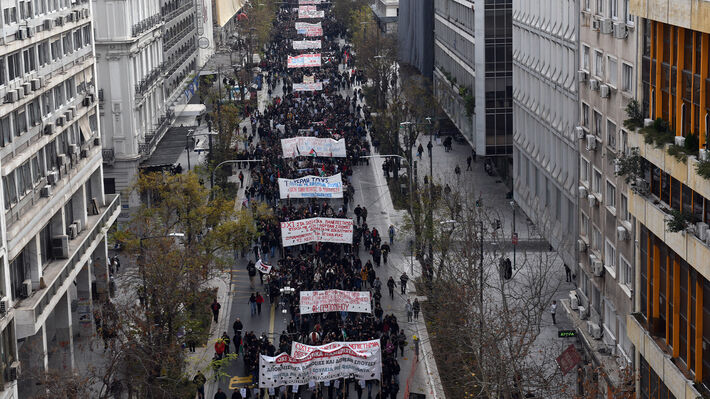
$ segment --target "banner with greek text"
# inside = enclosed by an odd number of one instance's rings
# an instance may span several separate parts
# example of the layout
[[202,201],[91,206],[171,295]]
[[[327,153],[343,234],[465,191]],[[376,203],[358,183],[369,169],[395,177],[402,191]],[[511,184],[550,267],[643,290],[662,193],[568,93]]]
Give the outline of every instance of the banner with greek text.
[[291,158],[301,156],[324,157],[337,157],[341,158],[346,157],[346,148],[344,139],[336,140],[329,138],[307,137],[296,137],[294,138],[281,139],[282,153],[284,158]]
[[380,340],[375,338],[375,340],[365,341],[343,342],[333,342],[318,346],[312,346],[292,341],[291,356],[295,358],[302,358],[317,350],[331,351],[338,348],[347,347],[353,350],[354,352],[362,354],[372,353],[381,349]]
[[318,37],[323,36],[323,31],[322,26],[320,22],[314,24],[310,23],[302,22],[296,22],[295,25],[298,34],[306,35],[304,36],[309,37]]
[[259,271],[264,274],[269,274],[273,266],[263,263],[261,259],[260,259],[255,263],[255,268]]
[[303,54],[296,56],[289,56],[287,63],[288,68],[318,67],[322,66],[321,65],[321,54]]
[[294,40],[292,44],[294,50],[319,49],[323,48],[322,47],[322,43],[321,40]]
[[294,83],[293,86],[293,90],[297,92],[312,91],[319,91],[323,90],[323,83],[321,82],[317,82],[313,83]]
[[353,223],[352,219],[329,218],[312,218],[285,222],[281,222],[282,243],[284,247],[292,246],[314,242],[329,242],[336,243],[351,244],[353,239]]
[[296,179],[291,179],[279,178],[278,180],[281,199],[292,198],[343,198],[343,187],[341,173],[327,177],[320,177],[311,175]]
[[331,350],[317,349],[302,357],[294,357],[284,353],[274,357],[260,355],[259,366],[259,388],[272,388],[290,385],[304,385],[313,382],[318,383],[343,378],[355,378],[359,380],[372,380],[381,378],[382,365],[380,349],[369,352],[359,353],[347,346],[341,346]]
[[303,5],[298,7],[298,19],[307,19],[324,18],[324,11],[318,11],[315,5]]
[[319,313],[341,311],[363,313],[371,313],[370,291],[352,291],[330,290],[324,290],[322,291],[300,291],[300,314],[306,314]]

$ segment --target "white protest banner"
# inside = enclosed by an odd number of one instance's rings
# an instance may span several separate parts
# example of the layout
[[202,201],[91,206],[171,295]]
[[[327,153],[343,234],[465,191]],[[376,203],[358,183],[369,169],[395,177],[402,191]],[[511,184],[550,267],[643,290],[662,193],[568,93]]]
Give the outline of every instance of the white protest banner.
[[360,354],[366,354],[381,350],[380,342],[379,338],[374,340],[366,341],[340,342],[333,342],[318,346],[312,346],[292,341],[291,356],[295,358],[301,358],[306,356],[314,351],[320,350],[325,351],[331,351],[343,347],[347,347]]
[[365,313],[371,313],[370,291],[361,291],[322,290],[324,291],[300,291],[300,314],[307,314],[339,311]]
[[309,5],[313,4],[314,5],[321,4],[322,0],[299,0],[299,4],[302,5]]
[[323,90],[323,83],[321,82],[317,82],[313,83],[294,83],[293,86],[293,90],[297,92],[310,91],[319,91]]
[[264,274],[269,274],[273,266],[263,263],[261,259],[260,259],[255,263],[255,268],[259,271]]
[[311,75],[307,75],[303,77],[303,82],[301,83],[315,83],[315,77]]
[[295,25],[298,34],[306,35],[304,36],[309,37],[319,37],[323,35],[323,31],[322,26],[320,22],[314,24],[303,22],[296,22]]
[[307,137],[296,137],[294,138],[281,139],[282,153],[284,158],[291,158],[301,156],[326,157],[337,157],[341,158],[346,157],[346,148],[344,139],[336,140],[329,138]]
[[280,178],[278,179],[280,195],[280,199],[293,198],[343,198],[343,191],[342,178],[340,173],[327,177],[320,177],[311,175],[296,179],[288,179]]
[[316,67],[321,67],[321,54],[302,54],[297,56],[289,56],[287,63],[288,68]]
[[318,11],[315,5],[305,5],[299,6],[298,13],[298,19],[307,19],[324,18],[324,11]]
[[320,49],[322,48],[322,44],[321,40],[294,40],[292,44],[294,50],[316,49]]
[[282,243],[284,247],[292,246],[314,242],[329,242],[336,243],[351,244],[353,239],[353,219],[325,218],[312,218],[285,222],[281,222]]
[[381,361],[381,351],[377,350],[367,353],[357,353],[347,346],[343,346],[329,351],[323,350],[315,350],[303,357],[297,358],[284,353],[274,357],[261,355],[259,363],[259,388],[268,388],[286,385],[305,385],[311,381],[322,382],[342,378],[353,378],[365,380],[380,379],[382,366]]

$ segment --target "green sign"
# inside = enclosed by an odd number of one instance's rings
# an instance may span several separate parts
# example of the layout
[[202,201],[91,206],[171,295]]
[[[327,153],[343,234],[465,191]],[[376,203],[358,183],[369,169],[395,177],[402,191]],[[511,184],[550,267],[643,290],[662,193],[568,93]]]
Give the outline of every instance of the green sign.
[[577,334],[576,330],[558,330],[558,337],[563,338],[568,338],[575,337],[578,335]]

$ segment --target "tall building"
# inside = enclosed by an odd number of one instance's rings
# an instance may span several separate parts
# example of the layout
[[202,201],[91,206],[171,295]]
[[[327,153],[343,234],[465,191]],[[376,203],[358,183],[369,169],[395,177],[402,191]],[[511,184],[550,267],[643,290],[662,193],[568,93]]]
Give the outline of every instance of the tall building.
[[398,29],[399,5],[400,0],[375,0],[374,4],[371,5],[374,15],[379,27],[382,32],[396,34]]
[[551,2],[515,1],[513,8],[513,75],[514,195],[515,200],[538,228],[540,232],[560,254],[564,262],[577,274],[577,256],[575,245],[577,234],[578,154],[575,128],[578,124],[578,94],[576,77],[579,66],[577,51],[579,28],[579,1],[569,0]]
[[434,11],[433,2],[429,1],[405,0],[399,0],[399,6],[400,14],[398,18],[398,24],[397,28],[398,38],[398,57],[400,61],[414,67],[424,76],[431,79],[433,71],[433,37],[434,33],[433,18]]
[[624,110],[636,93],[635,77],[638,30],[629,9],[629,0],[613,1],[583,1],[580,12],[580,63],[577,75],[579,86],[579,120],[574,132],[579,153],[579,235],[577,245],[579,260],[577,303],[580,308],[568,308],[571,317],[580,328],[584,352],[611,378],[599,379],[601,392],[616,392],[627,388],[630,366],[633,362],[634,349],[627,336],[626,317],[633,309],[634,221],[629,212],[629,202],[625,177],[615,175],[619,167],[609,160],[630,155],[628,132],[622,123],[627,117]]
[[0,378],[3,382],[0,397],[30,397],[37,388],[35,378],[45,370],[70,370],[81,367],[81,348],[93,331],[92,303],[107,296],[108,279],[106,233],[120,212],[118,195],[103,195],[101,138],[97,118],[95,58],[90,1],[58,1],[24,1],[2,2],[1,24],[3,43],[0,53],[0,153],[4,210],[1,217],[0,274]]
[[[634,184],[629,193],[629,211],[636,220],[636,247],[637,255],[634,304],[635,312],[627,316],[628,337],[637,349],[637,398],[674,398],[678,399],[706,397],[710,394],[710,328],[710,242],[707,231],[710,220],[710,176],[702,170],[707,167],[708,125],[710,118],[710,97],[708,77],[710,73],[710,3],[702,1],[676,0],[632,0],[630,12],[638,17],[639,51],[641,68],[637,73],[641,108],[648,120],[644,129],[629,132],[629,145],[637,149],[642,161],[642,169],[633,174]],[[665,123],[649,123],[659,118]],[[697,145],[701,148],[696,157]]]
[[[186,102],[188,98],[184,93],[185,82],[194,74],[198,65],[198,23],[204,29],[202,0],[199,5],[195,0],[98,0],[96,4],[96,45],[97,49],[99,101],[104,145],[105,183],[107,193],[124,192],[135,180],[140,164],[151,155],[174,119],[173,105]],[[122,200],[124,209],[137,205],[139,199],[125,194]]]
[[480,156],[485,156],[496,162],[500,172],[505,175],[509,174],[508,167],[513,149],[513,119],[512,20],[512,0],[492,1],[436,0],[434,4],[434,51],[435,61],[433,79],[435,94],[445,112]]

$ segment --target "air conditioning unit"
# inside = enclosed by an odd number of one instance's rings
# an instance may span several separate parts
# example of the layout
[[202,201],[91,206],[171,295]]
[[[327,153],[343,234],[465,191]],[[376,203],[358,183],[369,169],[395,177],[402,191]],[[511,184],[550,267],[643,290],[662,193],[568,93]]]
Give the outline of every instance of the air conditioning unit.
[[4,297],[0,298],[0,316],[5,316],[7,313],[10,307],[9,300],[7,297]]
[[69,107],[66,113],[65,114],[67,121],[69,121],[73,120],[76,114],[76,108],[74,107]]
[[699,159],[702,161],[708,161],[710,158],[709,153],[710,155],[710,153],[708,150],[704,149],[700,149],[699,152]]
[[73,13],[69,13],[69,14],[65,16],[65,22],[73,22],[75,19],[75,14]]
[[677,146],[681,146],[682,148],[685,144],[685,137],[681,136],[675,136],[674,139],[674,144]]
[[617,238],[619,241],[623,241],[628,240],[630,235],[626,227],[622,226],[618,226],[617,229]]
[[83,12],[83,18],[88,18],[90,13],[88,8],[86,8],[82,10]]
[[82,101],[82,105],[85,106],[89,106],[91,103],[89,98],[87,97],[85,97]]
[[83,225],[81,220],[74,220],[73,223],[77,228],[77,233],[81,233],[83,230]]
[[52,256],[55,258],[67,259],[69,256],[69,235],[60,235],[58,236],[54,236],[51,241],[52,245]]
[[580,320],[586,320],[589,316],[589,314],[588,307],[585,307],[580,305],[578,308]]
[[24,93],[24,95],[29,95],[32,91],[32,87],[31,83],[27,82],[29,83],[23,83],[21,87],[21,91],[22,89]]
[[31,90],[35,91],[41,88],[40,81],[39,79],[33,79],[30,81],[31,89]]
[[7,380],[10,381],[15,381],[19,378],[20,372],[20,362],[18,361],[13,361],[7,369]]
[[600,85],[600,96],[603,98],[609,98],[610,96],[610,91],[611,91],[609,86],[605,84],[601,84],[603,85]]
[[593,271],[595,276],[600,277],[603,275],[604,269],[603,264],[601,261],[597,261],[597,262],[593,264]]
[[25,96],[24,90],[22,89],[18,89],[16,90],[18,99],[23,99]]
[[35,33],[35,28],[33,27],[27,27],[26,30],[27,31],[26,36],[29,38],[33,37]]
[[43,22],[43,30],[50,30],[52,27],[52,20],[48,19],[45,19]]
[[588,332],[591,337],[596,340],[598,340],[602,338],[602,331],[600,326],[596,323],[590,321],[589,320],[587,324],[588,328]]
[[62,116],[56,118],[55,123],[58,126],[63,126],[65,123],[65,118]]
[[99,146],[101,145],[101,141],[99,137],[95,137],[93,141],[94,146]]
[[76,155],[78,155],[80,151],[80,149],[78,145],[74,144],[70,144],[69,147],[69,154]]
[[52,194],[52,185],[48,184],[48,185],[43,186],[40,193],[41,197],[47,198],[51,196]]
[[88,150],[84,149],[81,149],[80,152],[80,158],[87,158],[88,156]]
[[600,83],[598,79],[590,79],[590,88],[593,90],[599,90],[600,86]]
[[587,250],[587,245],[585,241],[581,239],[578,239],[577,242],[579,252],[586,252]]
[[619,39],[623,39],[627,37],[628,35],[627,27],[625,23],[623,22],[615,22],[613,28],[613,33],[615,38]]
[[579,70],[577,73],[577,75],[579,83],[582,83],[587,81],[588,77],[588,72],[583,70]]
[[586,148],[588,151],[592,151],[596,150],[597,144],[596,136],[590,134],[586,136]]
[[584,128],[581,126],[576,126],[574,129],[575,133],[575,137],[580,140],[584,139],[586,134]]
[[603,18],[600,23],[600,32],[603,34],[611,34],[613,31],[613,23],[611,19],[609,18]]
[[78,21],[79,20],[82,18],[83,14],[82,10],[76,10],[72,12],[74,13],[74,19]]
[[570,306],[572,310],[577,310],[579,306],[579,299],[576,293],[577,292],[573,290],[569,292],[569,296]]
[[5,102],[8,103],[13,103],[17,101],[18,101],[19,97],[17,90],[12,90],[8,91],[5,97]]
[[32,281],[31,279],[27,279],[23,281],[21,288],[21,295],[23,298],[27,298],[32,295]]
[[65,154],[59,154],[57,157],[57,163],[61,166],[67,165],[69,162],[69,157]]
[[72,240],[76,238],[78,234],[77,228],[75,224],[70,224],[68,228],[67,229],[67,235],[68,235],[70,240]]
[[57,17],[59,18],[55,19],[55,26],[63,26],[64,24],[64,18],[62,17]]
[[586,198],[588,194],[587,188],[584,186],[579,186],[578,188],[579,198]]
[[18,40],[23,40],[27,38],[27,31],[21,28],[20,28],[16,31],[15,36],[15,38]]
[[594,17],[593,16],[592,23],[592,30],[595,31],[599,31],[600,29],[600,21],[598,18]]
[[593,194],[589,194],[587,197],[590,209],[598,205],[598,201],[596,196]]
[[47,175],[47,180],[48,184],[52,185],[56,185],[59,180],[59,173],[56,171],[49,171]]
[[52,123],[48,123],[44,125],[44,128],[43,133],[46,135],[50,135],[54,133],[54,124]]
[[698,236],[701,241],[705,241],[705,240],[707,236],[709,225],[706,223],[702,222],[698,222],[696,225],[696,229],[698,234]]

